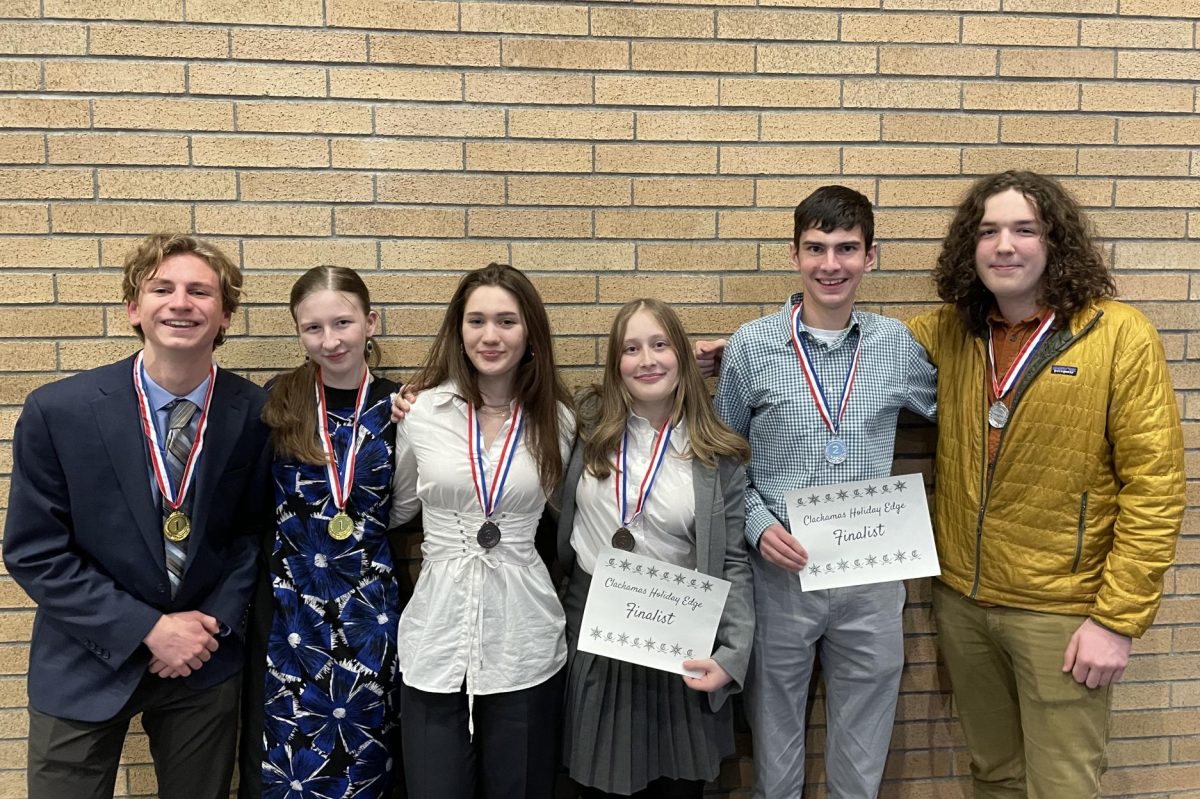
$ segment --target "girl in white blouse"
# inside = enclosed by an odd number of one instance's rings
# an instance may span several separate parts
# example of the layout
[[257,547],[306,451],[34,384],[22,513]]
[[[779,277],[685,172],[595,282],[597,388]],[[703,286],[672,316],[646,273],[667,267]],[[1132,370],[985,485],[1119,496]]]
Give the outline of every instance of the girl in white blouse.
[[[627,303],[618,313],[610,332],[603,384],[580,399],[580,437],[570,461],[564,487],[559,528],[559,558],[568,569],[574,561],[566,601],[569,649],[563,758],[584,796],[701,797],[704,781],[716,777],[721,758],[734,750],[728,694],[740,689],[747,666],[754,627],[752,583],[744,534],[745,461],[749,458],[749,445],[717,419],[679,319],[670,307],[650,298]],[[685,661],[680,665],[700,676],[686,677],[576,650],[580,625],[593,571],[600,553],[609,545],[732,581],[711,657]]]
[[482,797],[552,797],[566,651],[563,612],[545,565],[535,549],[535,532],[549,493],[559,484],[574,431],[568,397],[554,364],[548,318],[536,289],[521,272],[507,265],[492,264],[465,274],[455,291],[432,349],[413,383],[418,396],[397,431],[393,526],[422,512],[424,529],[421,575],[399,625],[398,646],[402,676],[401,711],[406,779],[411,799],[471,799],[479,786]]

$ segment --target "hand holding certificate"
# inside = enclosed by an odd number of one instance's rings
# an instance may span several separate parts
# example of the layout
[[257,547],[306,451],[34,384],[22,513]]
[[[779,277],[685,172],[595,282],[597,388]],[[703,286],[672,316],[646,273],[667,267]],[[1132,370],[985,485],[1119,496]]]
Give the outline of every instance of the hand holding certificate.
[[706,574],[610,547],[599,554],[582,620],[578,649],[611,658],[680,674],[689,674],[682,667],[683,660],[705,658],[711,654],[730,583]]
[[804,591],[874,583],[936,575],[940,572],[922,477],[919,473],[791,491],[785,495],[791,533],[808,551],[808,563],[799,576]]

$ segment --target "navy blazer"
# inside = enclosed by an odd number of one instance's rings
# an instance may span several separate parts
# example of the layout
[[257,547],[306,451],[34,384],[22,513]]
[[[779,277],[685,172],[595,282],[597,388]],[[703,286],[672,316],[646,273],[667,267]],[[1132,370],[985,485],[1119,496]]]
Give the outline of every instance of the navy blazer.
[[147,671],[151,653],[141,642],[162,614],[196,609],[212,616],[228,628],[211,660],[183,680],[196,689],[213,686],[239,672],[243,660],[242,635],[256,571],[255,560],[259,540],[272,524],[268,430],[260,419],[266,393],[256,385],[228,371],[218,369],[210,405],[207,433],[192,489],[192,528],[184,577],[176,597],[171,598],[164,554],[161,510],[152,493],[147,441],[143,436],[133,380],[133,357],[40,387],[28,395],[14,432],[14,463],[4,537],[4,561],[10,573],[37,604],[29,663],[29,702],[35,709],[56,717],[91,722],[110,720],[125,704]]

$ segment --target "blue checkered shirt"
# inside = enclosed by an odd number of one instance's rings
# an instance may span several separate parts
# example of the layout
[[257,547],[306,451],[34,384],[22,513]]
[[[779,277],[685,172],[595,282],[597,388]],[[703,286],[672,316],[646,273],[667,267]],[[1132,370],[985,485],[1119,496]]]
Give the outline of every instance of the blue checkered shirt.
[[863,343],[858,370],[839,434],[849,449],[846,461],[836,465],[827,462],[823,450],[831,437],[810,394],[791,337],[791,310],[803,297],[794,293],[780,311],[743,325],[730,340],[723,355],[716,399],[716,411],[727,424],[750,441],[752,456],[747,472],[745,535],[755,548],[765,528],[777,522],[788,528],[784,493],[796,489],[884,477],[891,473],[897,418],[902,407],[932,420],[936,413],[936,373],[925,352],[899,321],[868,312],[853,309],[848,329],[831,345],[824,344],[800,324],[801,334],[834,414],[860,335]]

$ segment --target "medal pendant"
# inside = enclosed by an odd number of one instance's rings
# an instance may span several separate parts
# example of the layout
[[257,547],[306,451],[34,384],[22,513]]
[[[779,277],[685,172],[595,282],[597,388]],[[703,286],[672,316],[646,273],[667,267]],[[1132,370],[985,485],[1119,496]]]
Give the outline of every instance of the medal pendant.
[[163,522],[163,533],[165,538],[173,542],[180,542],[186,540],[190,534],[190,519],[186,514],[179,510],[175,510],[170,513]]
[[479,529],[477,536],[477,542],[483,548],[489,550],[495,547],[500,541],[502,536],[499,526],[489,520],[484,522]]
[[989,425],[996,429],[1003,429],[1009,421],[1010,415],[1009,408],[1000,400],[996,400],[990,407],[988,411],[987,417]]
[[622,526],[616,530],[611,539],[612,546],[617,549],[629,552],[633,551],[635,546],[635,540],[633,535],[628,528]]
[[331,538],[340,541],[348,539],[352,535],[355,526],[353,521],[349,515],[343,511],[339,511],[328,523],[328,532]]
[[848,455],[848,448],[843,440],[835,437],[829,440],[826,445],[824,451],[825,458],[828,463],[835,465],[843,463],[846,459]]

